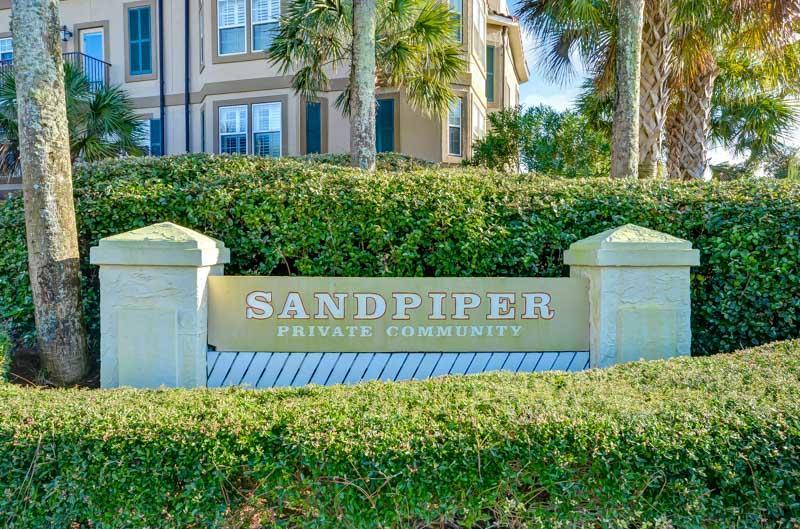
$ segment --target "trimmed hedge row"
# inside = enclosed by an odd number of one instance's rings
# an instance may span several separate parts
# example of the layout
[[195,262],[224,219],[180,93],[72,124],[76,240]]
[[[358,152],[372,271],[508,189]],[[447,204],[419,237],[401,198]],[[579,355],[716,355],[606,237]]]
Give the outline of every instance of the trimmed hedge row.
[[[688,239],[701,251],[702,265],[692,274],[694,352],[714,353],[800,336],[800,182],[753,180],[719,183],[679,183],[663,181],[615,181],[603,179],[558,179],[500,174],[476,169],[440,169],[395,156],[380,159],[384,170],[371,175],[322,161],[344,162],[345,158],[332,156],[304,160],[198,155],[174,157],[130,159],[89,165],[76,173],[75,186],[84,277],[84,293],[90,328],[96,335],[98,316],[97,269],[87,264],[89,250],[100,238],[167,219],[223,240],[232,251],[233,261],[226,271],[231,274],[279,274],[369,276],[560,276],[569,272],[562,263],[563,251],[573,242],[628,221]],[[0,208],[0,313],[16,337],[32,338],[33,320],[27,273],[22,200],[12,200]]]
[[797,527],[800,512],[800,341],[774,344],[739,354],[629,364],[581,373],[491,374],[415,382],[276,390],[38,390],[0,383],[0,525],[13,529],[52,527],[132,528],[237,527],[364,528],[716,528]]

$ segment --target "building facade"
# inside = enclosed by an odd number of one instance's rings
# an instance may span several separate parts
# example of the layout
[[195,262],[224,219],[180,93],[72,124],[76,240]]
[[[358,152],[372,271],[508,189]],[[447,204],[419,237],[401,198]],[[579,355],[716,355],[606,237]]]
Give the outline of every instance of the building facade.
[[[65,58],[82,66],[92,82],[122,85],[132,99],[149,141],[145,146],[153,155],[192,152],[226,153],[232,152],[274,156],[349,152],[349,123],[334,104],[345,85],[347,71],[333,77],[329,91],[321,93],[317,101],[305,101],[291,90],[291,75],[285,75],[269,64],[264,53],[287,0],[65,0],[61,2],[62,44]],[[412,109],[401,89],[379,89],[376,128],[378,150],[400,152],[437,162],[458,163],[470,155],[472,141],[485,132],[487,113],[519,103],[519,87],[528,77],[519,25],[509,13],[507,0],[450,0],[451,7],[461,18],[460,38],[470,67],[453,87],[459,98],[446,117],[431,119]],[[10,28],[11,0],[0,0],[0,66],[13,67],[13,35]]]

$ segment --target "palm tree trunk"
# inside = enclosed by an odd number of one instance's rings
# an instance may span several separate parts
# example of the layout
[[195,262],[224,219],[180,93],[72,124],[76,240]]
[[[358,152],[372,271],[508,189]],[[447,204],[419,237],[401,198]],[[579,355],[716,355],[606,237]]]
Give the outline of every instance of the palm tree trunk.
[[644,0],[617,0],[619,27],[616,67],[616,98],[612,136],[612,155],[611,176],[617,178],[636,178],[638,170],[639,129],[640,69]]
[[642,38],[639,122],[639,155],[638,178],[643,179],[657,177],[662,148],[662,140],[669,101],[668,79],[670,71],[671,51],[672,11],[671,0],[646,0]]
[[681,103],[683,94],[683,90],[676,90],[672,92],[673,102],[668,110],[666,124],[667,170],[667,177],[670,179],[681,179],[680,166],[683,129]]
[[43,367],[52,381],[62,385],[75,383],[85,376],[88,366],[80,291],[78,245],[73,196],[69,140],[65,100],[63,65],[59,32],[58,0],[13,0],[12,25],[14,29],[14,60],[18,107],[19,134],[30,280],[34,303],[38,345]]
[[351,157],[352,165],[367,170],[373,170],[375,166],[376,147],[375,130],[375,78],[376,74],[375,51],[376,0],[353,0],[353,36],[351,78],[351,112],[350,116],[351,132]]
[[691,78],[689,84],[682,92],[682,126],[680,156],[678,174],[681,179],[704,179],[709,169],[708,148],[708,142],[714,83],[718,74],[718,69],[713,67]]

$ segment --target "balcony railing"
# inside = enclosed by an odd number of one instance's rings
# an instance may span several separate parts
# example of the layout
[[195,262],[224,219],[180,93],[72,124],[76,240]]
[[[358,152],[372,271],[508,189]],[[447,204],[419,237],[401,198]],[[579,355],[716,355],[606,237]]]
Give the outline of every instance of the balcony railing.
[[[92,91],[105,86],[109,83],[109,77],[111,64],[104,61],[79,52],[67,52],[63,54],[64,62],[72,65],[84,73],[84,75],[88,78]],[[13,68],[13,60],[0,61],[0,75]]]

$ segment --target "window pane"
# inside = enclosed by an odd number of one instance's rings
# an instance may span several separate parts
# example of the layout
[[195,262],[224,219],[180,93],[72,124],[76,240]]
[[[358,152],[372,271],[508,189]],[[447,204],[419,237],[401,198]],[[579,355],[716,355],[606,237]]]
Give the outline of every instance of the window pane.
[[246,143],[246,135],[243,134],[239,135],[224,135],[221,139],[221,153],[238,154],[246,154],[247,150]]
[[253,0],[252,5],[252,24],[270,21],[277,21],[280,16],[280,0]]
[[458,27],[456,30],[454,37],[456,41],[461,42],[462,40],[462,33],[461,29],[462,21],[462,0],[449,0],[449,5],[452,11],[456,14],[458,21]]
[[245,24],[245,19],[246,15],[245,10],[245,0],[218,0],[218,24],[220,28],[243,25]]
[[236,53],[241,53],[245,51],[245,30],[244,26],[239,28],[223,29],[220,30],[220,48],[219,53],[222,55]]
[[220,114],[219,119],[219,128],[221,134],[247,134],[247,105],[240,105],[242,106],[222,107],[219,110]]
[[281,103],[275,102],[273,103],[266,103],[253,105],[253,133],[264,132],[281,132]]
[[461,155],[461,131],[460,127],[449,127],[449,154],[459,156]]
[[448,116],[448,124],[451,126],[461,127],[462,111],[462,100],[463,99],[459,98],[451,104]]
[[278,29],[278,23],[276,22],[257,24],[253,26],[253,51],[262,51],[268,49],[271,44]]
[[140,39],[150,39],[151,35],[150,20],[150,7],[142,7],[137,9],[139,16],[139,22],[141,30]]
[[254,133],[254,154],[260,156],[281,157],[281,132]]
[[308,102],[306,105],[306,154],[321,153],[321,106],[319,102]]

